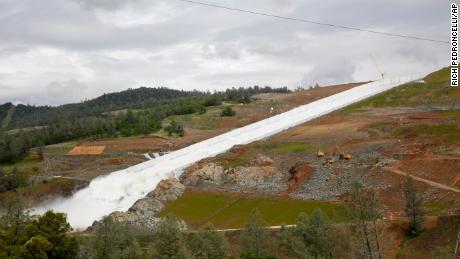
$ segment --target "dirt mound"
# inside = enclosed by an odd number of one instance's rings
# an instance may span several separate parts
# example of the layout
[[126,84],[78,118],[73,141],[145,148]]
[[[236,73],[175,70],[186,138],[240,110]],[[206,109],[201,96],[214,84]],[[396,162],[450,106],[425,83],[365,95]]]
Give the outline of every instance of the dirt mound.
[[161,137],[155,136],[150,136],[146,137],[133,137],[118,139],[112,139],[96,141],[86,142],[81,145],[87,147],[101,146],[105,146],[107,152],[113,152],[135,150],[170,150],[175,145],[167,139]]
[[289,190],[292,190],[298,187],[300,183],[304,182],[310,178],[314,170],[308,163],[302,162],[298,162],[297,164],[292,167],[289,171],[290,175],[289,183],[288,186]]
[[257,167],[263,167],[272,166],[274,162],[271,158],[260,154],[258,154],[256,158],[249,163],[250,166]]
[[236,145],[234,146],[228,151],[235,154],[239,154],[243,153],[248,149],[243,145]]
[[219,125],[218,128],[221,129],[227,129],[232,128],[236,126],[237,126],[237,122],[238,122],[236,118],[234,117],[224,117],[219,121]]
[[103,153],[106,147],[104,146],[79,146],[75,147],[66,154],[68,155],[98,155]]

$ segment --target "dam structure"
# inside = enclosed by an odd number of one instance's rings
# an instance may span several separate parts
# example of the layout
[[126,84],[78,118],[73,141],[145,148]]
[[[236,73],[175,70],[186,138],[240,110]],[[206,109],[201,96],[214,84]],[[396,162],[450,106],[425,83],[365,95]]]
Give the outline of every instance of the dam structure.
[[403,84],[413,81],[413,78],[401,78],[392,80],[388,79],[371,82],[295,108],[288,111],[200,142],[162,156],[110,174],[96,178],[86,187],[74,193],[70,198],[59,198],[45,203],[33,209],[31,213],[40,214],[50,209],[66,213],[70,224],[75,228],[85,228],[91,225],[95,221],[115,211],[126,211],[138,200],[144,197],[153,190],[160,181],[166,178],[179,176],[186,167],[205,158],[212,157],[224,152],[236,145],[243,145],[269,137],[282,131],[335,111],[352,104],[386,91]]

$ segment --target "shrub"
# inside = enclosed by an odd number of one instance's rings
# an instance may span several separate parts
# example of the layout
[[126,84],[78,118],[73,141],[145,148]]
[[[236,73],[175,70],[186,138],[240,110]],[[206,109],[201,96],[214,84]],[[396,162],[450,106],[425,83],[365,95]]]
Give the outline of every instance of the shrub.
[[230,117],[235,115],[235,111],[229,106],[226,106],[226,107],[222,109],[221,113],[221,117]]

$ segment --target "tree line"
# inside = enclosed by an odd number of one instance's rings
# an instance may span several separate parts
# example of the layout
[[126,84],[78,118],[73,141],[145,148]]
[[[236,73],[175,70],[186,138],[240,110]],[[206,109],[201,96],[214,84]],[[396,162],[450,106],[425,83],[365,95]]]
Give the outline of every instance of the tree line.
[[[190,91],[177,90],[160,87],[156,88],[142,87],[135,89],[130,89],[119,92],[106,94],[91,100],[86,100],[82,102],[57,106],[37,106],[20,104],[16,106],[11,120],[5,128],[7,130],[50,125],[62,120],[73,120],[77,118],[92,116],[101,116],[101,114],[117,110],[130,109],[137,109],[144,110],[154,108],[165,105],[172,101],[179,101],[179,105],[178,109],[193,109],[190,105],[186,100],[192,100],[197,98],[204,102],[205,106],[217,105],[222,100],[226,101],[249,102],[251,96],[257,94],[271,92],[287,93],[289,91],[286,87],[280,88],[263,87],[255,86],[247,88],[232,88],[225,91],[214,92]],[[12,103],[7,103],[0,106],[0,123],[6,118],[6,115],[13,105]],[[197,106],[193,104],[191,106]]]
[[[288,92],[287,88],[251,87],[249,88],[228,89],[224,92],[201,92],[195,91],[187,92],[161,88],[141,88],[120,93],[101,96],[94,100],[81,103],[54,107],[35,107],[31,106],[26,109],[34,110],[21,117],[27,121],[30,116],[35,118],[30,120],[32,124],[17,122],[13,126],[44,126],[33,130],[13,132],[0,131],[0,164],[13,163],[19,161],[25,157],[31,148],[83,138],[98,138],[139,135],[147,135],[158,131],[162,128],[161,123],[167,116],[189,114],[206,112],[206,107],[220,105],[224,101],[246,102],[254,94],[268,92]],[[182,126],[176,123],[164,128],[170,134],[184,135]],[[148,96],[154,94],[163,93],[154,98],[146,99],[144,95]],[[13,117],[23,113],[19,105]],[[124,111],[112,112],[121,108],[128,108]]]
[[[67,222],[64,214],[50,211],[41,216],[30,217],[20,195],[16,195],[5,204],[6,212],[0,219],[0,258],[92,258],[96,259],[119,258],[135,259],[140,258],[210,259],[233,258],[250,259],[276,259],[278,255],[296,259],[315,258],[384,258],[380,242],[379,244],[382,218],[380,204],[374,190],[366,188],[359,184],[354,184],[349,191],[350,200],[346,205],[350,218],[350,222],[339,224],[333,223],[321,209],[316,209],[312,215],[300,214],[294,226],[284,226],[278,231],[269,230],[261,212],[256,209],[251,212],[246,225],[237,235],[239,242],[230,244],[228,235],[216,229],[210,222],[196,231],[186,229],[184,222],[172,216],[167,216],[160,221],[154,231],[142,230],[124,223],[113,221],[110,217],[106,217],[92,227],[91,234],[78,239],[68,233],[71,229]],[[423,230],[422,226],[425,214],[421,195],[415,187],[411,178],[408,176],[404,193],[406,201],[406,211],[409,221],[406,235],[413,236],[419,235]],[[138,241],[144,240],[143,245]]]

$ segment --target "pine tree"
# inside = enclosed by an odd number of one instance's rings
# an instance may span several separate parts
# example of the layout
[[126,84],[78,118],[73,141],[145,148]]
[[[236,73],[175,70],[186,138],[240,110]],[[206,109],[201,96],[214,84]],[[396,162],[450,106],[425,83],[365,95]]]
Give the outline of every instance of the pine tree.
[[407,177],[406,186],[404,193],[405,201],[406,202],[405,211],[409,219],[409,224],[407,232],[410,236],[418,236],[423,230],[422,226],[425,220],[425,210],[423,207],[423,198],[414,185],[412,177],[408,175]]
[[233,110],[231,106],[226,106],[226,107],[222,109],[221,113],[221,117],[230,117],[235,115],[235,111]]
[[198,259],[219,259],[224,258],[227,253],[228,245],[225,235],[221,232],[217,232],[212,224],[208,223],[197,231],[196,233],[190,233],[187,242],[191,252],[193,258]]
[[170,216],[163,219],[158,225],[154,235],[155,239],[154,246],[154,258],[163,259],[185,259],[190,258],[189,255],[190,253],[186,246],[184,234],[182,230],[179,221],[175,218]]
[[[354,224],[350,226],[352,231],[362,237],[367,255],[366,256],[373,259],[376,253],[378,258],[381,258],[378,231],[375,222],[380,216],[379,212],[380,208],[380,204],[377,195],[373,189],[365,189],[360,183],[353,183],[350,190],[351,201],[348,205],[348,209],[351,217],[354,222]],[[371,225],[368,223],[374,223]]]
[[242,247],[244,248],[244,252],[246,256],[251,255],[255,258],[262,258],[268,254],[271,250],[271,238],[269,232],[266,228],[266,223],[263,219],[258,209],[254,209],[251,213],[245,228],[242,234]]
[[280,231],[277,236],[280,250],[283,254],[291,258],[307,258],[309,255],[309,251],[305,247],[303,242],[301,238],[297,235],[294,227],[288,228],[282,224]]
[[345,254],[347,244],[346,239],[338,227],[333,226],[320,209],[316,209],[312,215],[300,214],[295,227],[288,229],[282,229],[280,232],[280,243],[282,251],[287,255],[297,259],[308,258],[339,258]]
[[130,227],[126,224],[118,222],[113,221],[110,217],[105,217],[97,224],[95,228],[94,233],[90,241],[90,253],[92,256],[92,258],[99,258],[101,259],[117,257],[122,257],[130,252],[138,246]]
[[297,235],[302,236],[305,246],[313,257],[334,258],[340,257],[341,249],[340,249],[343,243],[337,230],[333,228],[329,220],[319,208],[310,216],[304,214],[299,217],[296,229]]

